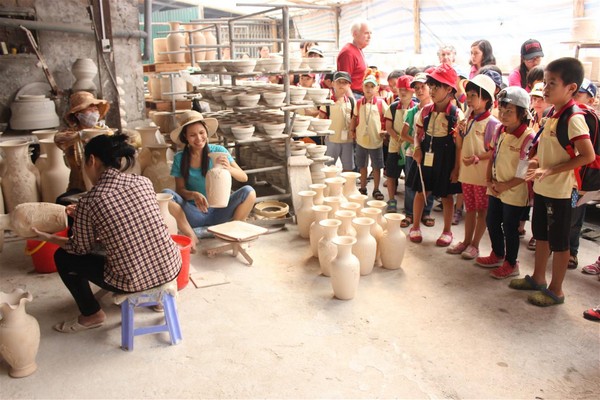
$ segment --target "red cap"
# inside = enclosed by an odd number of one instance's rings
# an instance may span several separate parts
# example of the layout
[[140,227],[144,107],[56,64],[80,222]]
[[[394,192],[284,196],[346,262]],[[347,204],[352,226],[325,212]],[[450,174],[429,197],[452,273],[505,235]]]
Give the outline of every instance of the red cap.
[[458,76],[456,72],[452,66],[448,64],[441,64],[428,74],[429,76],[437,81],[447,85],[451,87],[455,90],[457,90],[457,85]]
[[414,77],[410,75],[403,75],[397,79],[396,87],[399,89],[405,89],[413,91],[415,90],[411,87],[411,82],[413,81]]
[[316,76],[316,74],[314,73],[302,73],[301,76],[308,76],[312,78],[315,78]]

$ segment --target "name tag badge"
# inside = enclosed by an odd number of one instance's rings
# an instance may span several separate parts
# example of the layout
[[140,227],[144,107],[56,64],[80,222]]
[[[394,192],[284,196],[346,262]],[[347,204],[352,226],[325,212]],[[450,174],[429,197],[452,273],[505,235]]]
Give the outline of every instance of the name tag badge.
[[527,160],[519,160],[519,161],[516,172],[515,177],[521,179],[525,179],[526,175],[529,165],[529,161]]
[[348,130],[344,129],[341,132],[341,140],[347,140],[348,138]]
[[426,154],[425,152],[424,165],[424,166],[428,167],[432,167],[433,166],[434,154],[433,152],[427,152]]

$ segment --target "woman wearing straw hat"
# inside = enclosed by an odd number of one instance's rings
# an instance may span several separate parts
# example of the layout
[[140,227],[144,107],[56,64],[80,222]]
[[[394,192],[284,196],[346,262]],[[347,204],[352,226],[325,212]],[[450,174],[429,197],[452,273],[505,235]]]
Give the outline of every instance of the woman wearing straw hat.
[[58,198],[57,202],[62,204],[61,198],[65,196],[71,195],[82,192],[86,190],[82,172],[83,146],[81,139],[80,133],[83,129],[98,128],[106,128],[103,120],[110,108],[109,103],[105,100],[97,99],[89,92],[82,91],[74,93],[70,97],[70,107],[64,118],[68,125],[68,130],[57,133],[54,138],[56,144],[60,149],[64,151],[70,170],[69,183],[65,193]]
[[213,208],[209,207],[206,195],[205,176],[213,164],[207,154],[217,152],[224,154],[215,161],[231,172],[231,177],[239,182],[246,182],[248,178],[247,174],[242,170],[223,146],[208,144],[208,137],[214,134],[218,126],[218,121],[213,118],[203,118],[202,114],[195,111],[186,111],[180,118],[180,126],[171,132],[170,136],[173,142],[179,145],[184,145],[184,149],[175,155],[171,171],[171,175],[175,177],[176,185],[176,192],[168,189],[163,191],[173,195],[173,200],[181,206],[189,223],[200,238],[207,235],[206,227],[215,225],[233,220],[245,220],[253,208],[256,197],[254,189],[247,184],[231,194],[227,208]]

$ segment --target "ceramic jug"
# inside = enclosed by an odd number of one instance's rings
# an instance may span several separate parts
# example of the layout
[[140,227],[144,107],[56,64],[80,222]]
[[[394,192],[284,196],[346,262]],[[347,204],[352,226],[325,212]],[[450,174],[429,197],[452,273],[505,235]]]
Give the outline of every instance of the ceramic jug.
[[151,163],[142,171],[142,175],[145,176],[151,180],[156,193],[162,192],[165,189],[175,190],[175,180],[170,174],[170,168],[167,163],[166,153],[169,146],[165,144],[153,144],[145,147],[150,150],[151,158]]
[[177,51],[181,51],[181,53],[173,54],[168,54],[169,61],[175,63],[181,63],[185,62],[185,57],[184,48],[182,48],[185,44],[185,38],[182,33],[178,32],[180,27],[180,22],[169,22],[171,34],[170,32],[166,37],[167,41],[167,52]]
[[321,221],[328,218],[328,214],[331,209],[331,207],[323,205],[312,206],[315,218],[310,227],[309,235],[310,239],[310,245],[313,258],[314,257],[318,257],[318,244],[324,233],[324,228],[318,223]]
[[2,188],[4,196],[6,211],[11,212],[19,204],[30,202],[36,202],[40,200],[39,185],[40,178],[39,173],[31,161],[28,150],[29,142],[22,140],[8,140],[0,143],[0,149],[3,153],[4,165],[2,173]]
[[222,208],[227,207],[231,193],[232,179],[230,172],[215,161],[220,157],[226,155],[225,153],[214,152],[208,154],[211,159],[212,165],[206,175],[206,190],[209,207],[216,208]]
[[325,197],[324,200],[323,204],[329,206],[331,209],[328,215],[329,220],[330,219],[335,219],[335,212],[338,211],[339,207],[341,203],[340,199],[337,197]]
[[387,221],[387,227],[382,236],[380,243],[380,247],[382,266],[387,269],[399,269],[402,263],[406,246],[406,235],[400,228],[400,223],[406,217],[402,214],[396,213],[389,213],[384,216]]
[[301,191],[297,193],[302,199],[301,205],[296,212],[296,220],[300,237],[307,239],[309,238],[310,226],[315,219],[313,208],[313,198],[317,193],[313,191]]
[[361,205],[361,209],[364,208],[365,208],[368,197],[367,195],[357,194],[353,194],[348,197],[348,201],[356,203]]
[[357,232],[356,237],[357,241],[353,246],[352,253],[358,257],[360,265],[360,275],[367,275],[371,273],[373,269],[376,257],[377,247],[377,242],[370,232],[372,225],[376,223],[373,219],[365,217],[360,217],[358,218],[354,218],[352,222]]
[[337,230],[341,224],[341,221],[334,219],[326,219],[319,222],[324,231],[322,238],[318,241],[318,256],[321,272],[325,276],[331,276],[331,261],[337,254],[337,247],[332,241],[333,238],[337,237]]
[[383,217],[386,212],[387,207],[387,203],[385,201],[375,200],[370,200],[366,202],[367,206],[367,207],[376,208],[380,210],[381,210],[381,212],[380,216],[377,221],[384,231],[387,227],[387,220]]
[[64,206],[57,204],[41,202],[23,203],[18,205],[8,214],[0,214],[0,234],[3,235],[5,230],[11,230],[17,235],[23,237],[34,237],[38,235],[30,229],[34,227],[44,232],[55,233],[66,229],[67,225],[67,217]]
[[352,248],[358,239],[348,236],[339,236],[332,239],[333,244],[337,247],[337,251],[336,255],[331,262],[331,282],[335,298],[342,300],[349,300],[354,298],[358,287],[360,276],[360,264],[359,260],[352,252]]
[[167,54],[160,54],[167,51],[167,41],[166,37],[162,38],[153,38],[153,54],[155,63],[162,63],[169,62],[169,58]]
[[166,193],[157,193],[156,195],[160,210],[161,215],[162,215],[169,232],[171,235],[175,235],[178,233],[177,222],[175,218],[169,211],[169,202],[173,199],[173,195]]

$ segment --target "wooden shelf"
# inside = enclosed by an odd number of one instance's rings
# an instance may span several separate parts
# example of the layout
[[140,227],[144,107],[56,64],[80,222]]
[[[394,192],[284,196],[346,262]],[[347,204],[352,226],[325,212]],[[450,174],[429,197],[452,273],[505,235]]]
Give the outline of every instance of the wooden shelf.
[[185,70],[191,65],[187,62],[182,63],[165,63],[143,64],[143,72],[146,73],[173,72],[177,72],[181,70]]
[[[168,100],[146,100],[145,103],[147,110],[164,111],[172,111],[172,101]],[[176,110],[187,110],[191,109],[192,103],[190,100],[176,100]]]

